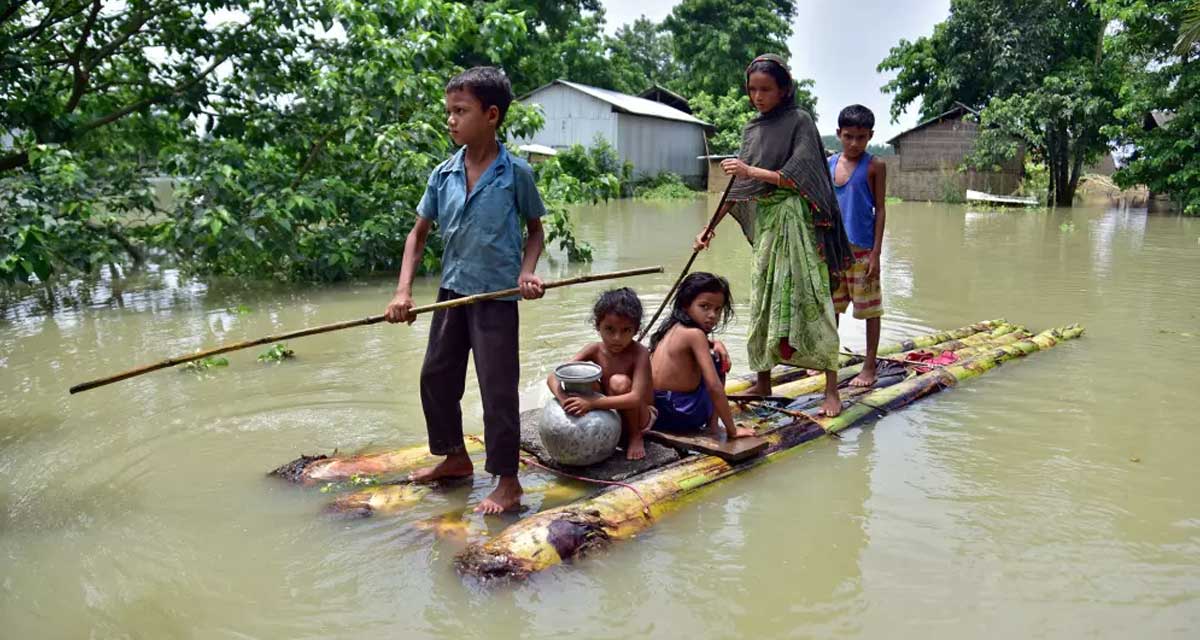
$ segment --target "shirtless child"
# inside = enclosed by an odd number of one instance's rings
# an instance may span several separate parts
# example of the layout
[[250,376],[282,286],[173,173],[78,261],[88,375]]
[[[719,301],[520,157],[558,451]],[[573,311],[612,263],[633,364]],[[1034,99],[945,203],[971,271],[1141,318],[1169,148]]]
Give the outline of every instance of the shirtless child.
[[636,460],[645,456],[642,434],[654,424],[655,410],[652,404],[652,386],[649,351],[634,339],[641,325],[642,311],[640,300],[632,289],[621,288],[608,291],[601,295],[593,309],[594,325],[601,338],[600,342],[589,344],[573,357],[573,361],[593,362],[601,367],[602,375],[599,390],[605,395],[600,397],[587,397],[567,394],[562,388],[553,373],[547,378],[547,385],[567,413],[574,416],[581,416],[592,410],[601,409],[617,410],[621,415],[623,436],[627,459]]
[[755,435],[755,430],[735,425],[721,375],[728,369],[728,352],[720,341],[710,342],[709,335],[732,317],[732,301],[727,280],[709,273],[698,272],[687,276],[679,286],[670,314],[653,334],[650,344],[655,406],[658,416],[653,428],[660,431],[695,435],[705,429],[714,437],[718,435],[717,419],[724,423],[728,439]]

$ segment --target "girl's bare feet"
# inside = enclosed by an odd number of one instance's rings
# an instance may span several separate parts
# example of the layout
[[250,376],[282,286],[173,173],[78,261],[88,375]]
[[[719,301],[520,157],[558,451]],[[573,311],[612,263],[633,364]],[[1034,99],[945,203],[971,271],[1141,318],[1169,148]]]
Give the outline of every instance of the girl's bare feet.
[[771,395],[772,387],[771,371],[757,372],[757,379],[754,385],[742,392],[740,395],[761,396],[767,396]]
[[825,372],[826,381],[825,390],[825,398],[821,406],[820,414],[829,417],[834,417],[840,414],[841,410],[841,402],[838,390],[838,385],[837,372],[833,370],[829,370]]
[[498,485],[473,511],[484,514],[495,514],[514,509],[519,506],[523,490],[516,476],[500,476]]

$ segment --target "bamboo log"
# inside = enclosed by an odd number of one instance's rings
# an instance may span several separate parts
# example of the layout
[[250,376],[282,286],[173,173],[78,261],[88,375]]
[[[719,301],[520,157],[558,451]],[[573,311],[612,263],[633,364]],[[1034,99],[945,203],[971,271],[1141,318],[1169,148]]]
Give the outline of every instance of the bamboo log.
[[[74,385],[68,391],[73,394],[117,382],[143,374],[216,355],[266,344],[354,327],[376,324],[386,319],[384,313],[360,319],[345,321],[307,328],[226,345],[185,355],[175,356],[150,365],[146,365],[114,375]],[[662,265],[628,270],[581,276],[545,283],[542,287],[547,290],[576,284],[664,272]],[[483,301],[519,295],[519,287],[474,295],[416,307],[410,311],[414,315],[471,304]]]
[[[1008,325],[1002,318],[974,323],[955,329],[936,332],[894,343],[880,345],[877,351],[877,355],[889,355],[925,347],[951,340],[962,339],[975,334],[992,331]],[[775,368],[772,373],[772,384],[789,383],[808,376],[807,369],[782,365]],[[749,388],[755,383],[757,374],[751,373],[728,380],[726,387],[726,393],[737,393]],[[844,367],[854,362],[854,357],[844,356],[839,358],[839,366]]]
[[1059,341],[1078,337],[1084,330],[1075,325],[1059,330],[1047,331],[1028,339],[993,348],[991,352],[949,367],[941,368],[890,387],[867,394],[839,417],[821,421],[825,431],[809,423],[797,422],[766,435],[772,444],[766,455],[733,466],[713,456],[693,456],[631,481],[649,505],[650,516],[643,515],[643,503],[628,490],[617,488],[602,491],[593,497],[536,514],[517,522],[489,541],[470,545],[455,561],[461,574],[485,578],[521,578],[604,547],[612,541],[628,538],[652,526],[655,520],[676,508],[695,490],[737,473],[777,460],[828,431],[838,431],[886,411],[893,411],[929,394],[985,372],[1005,361],[1055,346]]

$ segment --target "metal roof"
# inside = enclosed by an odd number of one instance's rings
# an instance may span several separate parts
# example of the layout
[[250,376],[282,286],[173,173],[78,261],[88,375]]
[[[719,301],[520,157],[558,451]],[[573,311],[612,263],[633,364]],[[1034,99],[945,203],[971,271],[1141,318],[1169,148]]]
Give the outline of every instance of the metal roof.
[[662,103],[617,92],[563,80],[556,80],[523,96],[519,100],[523,101],[543,90],[556,84],[561,84],[609,104],[617,111],[631,114],[689,123],[711,128],[710,124],[679,110]]
[[928,119],[918,124],[912,128],[898,134],[891,139],[886,143],[894,146],[897,140],[909,134],[913,133],[933,124],[940,122],[950,116],[968,113],[978,115],[977,111],[959,102],[955,102],[953,107],[950,110]]

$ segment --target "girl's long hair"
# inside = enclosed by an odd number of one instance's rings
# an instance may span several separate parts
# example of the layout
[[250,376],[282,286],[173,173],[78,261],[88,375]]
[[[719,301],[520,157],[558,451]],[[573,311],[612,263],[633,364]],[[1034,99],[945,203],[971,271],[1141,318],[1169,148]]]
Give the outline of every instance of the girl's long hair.
[[651,336],[650,348],[652,352],[670,330],[677,324],[692,328],[700,328],[687,312],[688,308],[701,293],[721,293],[724,297],[724,305],[721,311],[721,318],[714,331],[722,328],[732,320],[734,315],[732,296],[728,282],[725,278],[706,272],[697,272],[689,275],[682,281],[675,295],[669,316],[665,318]]

